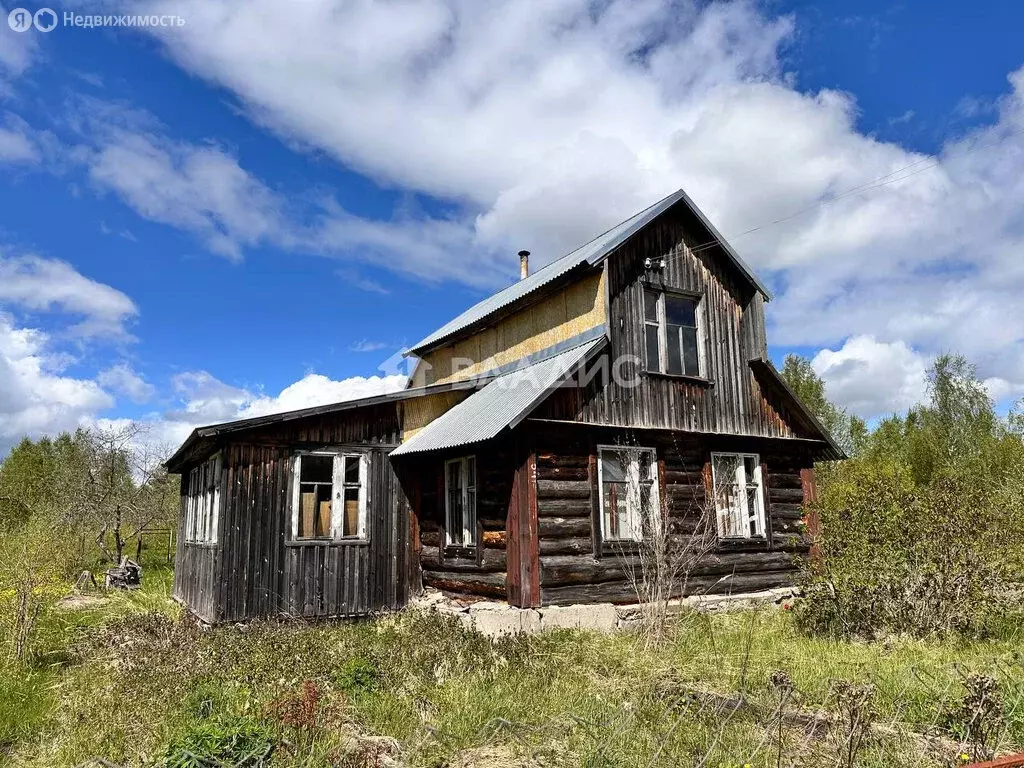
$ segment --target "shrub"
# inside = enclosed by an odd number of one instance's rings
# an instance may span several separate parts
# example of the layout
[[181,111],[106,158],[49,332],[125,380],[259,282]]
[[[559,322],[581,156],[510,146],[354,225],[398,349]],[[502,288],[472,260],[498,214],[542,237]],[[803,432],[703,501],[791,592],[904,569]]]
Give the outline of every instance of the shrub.
[[240,767],[262,765],[275,748],[276,738],[268,727],[252,719],[244,717],[226,717],[218,719],[206,719],[195,721],[174,736],[163,751],[159,763],[170,768],[206,768],[210,765],[230,765]]
[[832,635],[871,637],[894,632],[923,636],[951,633],[975,636],[991,634],[1002,623],[1019,569],[1024,539],[1024,504],[1019,492],[1024,471],[1024,440],[997,417],[981,383],[961,358],[939,358],[931,372],[931,402],[912,409],[905,418],[888,418],[865,440],[858,457],[822,471],[818,510],[821,519],[820,558],[808,574],[805,597],[796,614],[805,630]]

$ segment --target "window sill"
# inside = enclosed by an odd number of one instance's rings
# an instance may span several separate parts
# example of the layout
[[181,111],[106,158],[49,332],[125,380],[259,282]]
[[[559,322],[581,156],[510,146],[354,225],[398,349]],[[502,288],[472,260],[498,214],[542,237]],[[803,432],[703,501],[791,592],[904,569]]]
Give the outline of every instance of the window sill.
[[479,548],[475,545],[466,546],[458,545],[446,545],[443,550],[443,554],[445,558],[456,559],[463,558],[476,559]]
[[606,557],[620,555],[631,555],[638,554],[641,549],[641,542],[634,540],[620,540],[618,541],[602,541],[601,548],[601,556]]
[[766,536],[757,536],[755,537],[719,537],[718,542],[718,547],[724,549],[735,549],[768,547],[769,541]]
[[656,371],[643,371],[644,375],[653,378],[665,379],[707,388],[714,387],[715,383],[711,380],[703,377],[680,374],[676,374],[664,373]]
[[369,546],[369,539],[345,538],[347,539],[297,539],[285,541],[285,547],[291,547],[330,546]]

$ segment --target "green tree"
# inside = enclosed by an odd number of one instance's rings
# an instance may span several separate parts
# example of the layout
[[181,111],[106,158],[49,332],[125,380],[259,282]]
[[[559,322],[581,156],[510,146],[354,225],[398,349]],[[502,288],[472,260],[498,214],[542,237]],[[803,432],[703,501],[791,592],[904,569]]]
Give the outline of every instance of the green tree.
[[828,399],[824,381],[813,369],[811,362],[807,359],[798,355],[792,354],[786,356],[781,374],[791,389],[848,455],[853,455],[862,447],[868,432],[865,422],[857,416],[851,415]]
[[911,408],[906,415],[886,418],[862,442],[856,458],[833,467],[820,485],[819,508],[823,532],[820,544],[822,557],[808,592],[813,595],[804,614],[809,626],[834,632],[865,634],[893,631],[928,634],[946,631],[982,632],[1004,607],[1009,583],[1019,579],[1024,553],[1024,439],[1013,419],[1001,420],[974,368],[963,356],[942,355],[929,368],[927,400]]

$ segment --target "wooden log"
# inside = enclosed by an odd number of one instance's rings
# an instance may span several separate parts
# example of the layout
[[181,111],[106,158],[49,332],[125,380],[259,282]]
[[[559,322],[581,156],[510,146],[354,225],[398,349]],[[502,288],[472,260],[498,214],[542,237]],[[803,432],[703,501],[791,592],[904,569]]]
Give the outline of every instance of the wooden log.
[[802,489],[802,481],[799,473],[781,471],[772,468],[772,486],[781,489],[794,489],[798,488]]
[[[550,585],[542,588],[543,605],[560,605],[584,603],[611,602],[618,604],[638,603],[637,592],[632,585],[624,581],[611,581],[597,584]],[[794,570],[742,574],[728,577],[691,577],[686,584],[685,595],[716,594],[736,594],[759,591],[792,585]]]
[[448,557],[440,558],[437,549],[423,550],[421,557],[421,564],[424,569],[440,572],[463,573],[483,573],[504,572],[506,568],[506,552],[502,549],[489,549],[485,548],[478,559],[466,558],[454,558]]
[[593,543],[590,537],[579,537],[575,538],[545,538],[540,540],[539,545],[540,556],[556,554],[583,554],[592,555],[593,551]]
[[588,478],[588,472],[586,467],[546,467],[538,466],[537,475],[539,480],[572,481],[586,481]]
[[[553,555],[542,558],[542,584],[559,584],[598,583],[642,577],[642,563],[639,557],[632,555],[609,556],[596,561],[593,557],[575,555]],[[765,571],[791,570],[795,567],[793,555],[787,552],[724,552],[705,555],[699,562],[688,569],[689,577],[719,576]]]
[[592,514],[591,499],[561,499],[547,498],[538,500],[538,516],[543,517],[588,517]]
[[423,570],[423,584],[447,592],[505,598],[506,593],[505,579],[504,574],[481,573],[477,574],[468,574]]
[[542,467],[569,468],[582,468],[586,469],[588,461],[588,454],[575,455],[568,453],[537,453],[537,462],[538,468]]
[[548,480],[537,480],[537,499],[552,498],[565,499],[569,498],[582,499],[590,499],[590,484],[587,480],[579,481]]
[[770,512],[773,517],[789,517],[795,519],[799,519],[803,517],[804,513],[804,508],[802,504],[798,504],[787,502],[775,502],[770,499]]
[[773,487],[771,494],[771,499],[781,502],[803,503],[804,499],[804,491],[800,488],[791,488]]
[[494,548],[505,549],[506,545],[507,533],[505,529],[494,531],[485,531],[483,535],[483,543],[486,548]]
[[587,518],[539,518],[539,535],[541,539],[559,537],[570,538],[591,535],[591,520]]

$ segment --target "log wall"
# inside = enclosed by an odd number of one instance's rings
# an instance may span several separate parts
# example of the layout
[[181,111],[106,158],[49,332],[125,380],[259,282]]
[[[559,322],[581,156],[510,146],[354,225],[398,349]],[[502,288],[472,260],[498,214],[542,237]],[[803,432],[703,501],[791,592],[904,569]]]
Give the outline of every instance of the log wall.
[[803,496],[800,470],[811,464],[811,457],[792,444],[781,441],[758,441],[731,437],[707,438],[702,436],[635,431],[597,430],[581,427],[552,431],[537,427],[535,435],[541,600],[544,605],[609,601],[629,603],[638,600],[634,582],[642,573],[635,553],[601,543],[597,470],[597,445],[631,444],[656,448],[659,465],[660,490],[677,544],[683,546],[709,508],[708,469],[711,451],[759,451],[766,480],[766,537],[762,540],[740,541],[716,540],[712,549],[689,569],[686,594],[747,592],[792,584],[800,557],[806,556],[810,543],[800,530]]
[[[426,457],[406,457],[396,464],[396,468],[412,504],[419,529],[419,556],[423,585],[447,592],[483,598],[506,599],[508,592],[506,578],[508,564],[506,527],[517,467],[515,449],[512,443],[495,442],[480,446],[472,446]],[[476,456],[477,476],[477,547],[465,549],[445,547],[444,482],[444,464],[447,459],[469,455]]]

